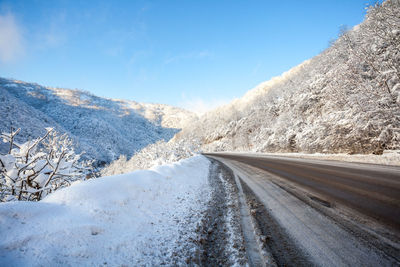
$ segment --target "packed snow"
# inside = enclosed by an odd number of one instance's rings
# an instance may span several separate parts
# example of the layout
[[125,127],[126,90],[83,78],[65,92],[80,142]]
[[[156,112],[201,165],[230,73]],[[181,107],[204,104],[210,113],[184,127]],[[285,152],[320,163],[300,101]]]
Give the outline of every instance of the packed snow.
[[0,265],[5,266],[103,266],[174,265],[185,264],[187,253],[196,254],[196,242],[187,242],[196,239],[195,228],[199,226],[201,219],[200,214],[204,214],[210,191],[208,182],[209,162],[205,157],[198,155],[173,164],[159,166],[148,170],[141,170],[126,174],[99,178],[75,183],[69,187],[55,192],[38,202],[14,202],[0,203]]

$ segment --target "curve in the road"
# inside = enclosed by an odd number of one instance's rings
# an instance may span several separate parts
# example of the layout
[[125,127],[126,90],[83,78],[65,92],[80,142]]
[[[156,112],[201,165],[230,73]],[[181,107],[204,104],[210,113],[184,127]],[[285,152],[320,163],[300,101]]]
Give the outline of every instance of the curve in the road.
[[272,157],[258,157],[217,153],[219,154],[205,154],[228,159],[238,161],[264,170],[321,194],[331,201],[335,201],[347,206],[372,217],[384,224],[400,229],[400,167],[397,171],[392,169],[385,171],[382,167],[374,169],[369,168],[363,168],[362,165],[350,164],[344,166],[332,165],[328,163],[324,164],[320,162],[314,164],[308,160],[306,161]]

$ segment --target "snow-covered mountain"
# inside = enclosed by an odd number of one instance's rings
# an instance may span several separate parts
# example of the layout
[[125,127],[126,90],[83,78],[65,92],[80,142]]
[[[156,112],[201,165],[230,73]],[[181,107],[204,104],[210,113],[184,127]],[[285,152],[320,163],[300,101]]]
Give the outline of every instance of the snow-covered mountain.
[[209,112],[187,125],[170,142],[153,144],[147,147],[128,161],[124,157],[109,166],[103,173],[110,174],[121,172],[120,165],[127,171],[147,167],[164,162],[171,162],[187,156],[196,151],[244,151],[267,152],[344,153],[381,154],[385,150],[400,150],[400,0],[387,0],[382,4],[378,4],[369,8],[364,22],[350,30],[343,30],[339,38],[320,54],[308,60],[277,77],[262,83],[247,93],[243,97]]
[[279,76],[261,84],[243,96],[198,118],[194,114],[164,105],[144,104],[128,101],[99,98],[82,91],[42,87],[38,85],[0,79],[0,109],[2,116],[0,130],[7,130],[11,121],[17,126],[28,125],[24,138],[37,135],[45,126],[55,126],[60,131],[67,132],[79,143],[78,147],[98,159],[108,161],[122,155],[130,155],[140,150],[129,162],[125,156],[112,165],[109,174],[124,171],[148,167],[156,163],[171,162],[190,155],[195,151],[233,151],[331,153],[371,153],[380,154],[385,150],[396,150],[400,148],[400,0],[389,0],[369,8],[364,22],[347,31],[343,30],[339,38],[320,54]]
[[85,151],[86,155],[99,161],[108,162],[122,155],[131,156],[134,152],[160,140],[169,140],[179,131],[186,122],[196,119],[196,115],[188,111],[167,105],[155,104],[144,104],[132,101],[101,98],[84,91],[45,87],[41,85],[8,79],[0,78],[0,132],[9,131],[10,126],[21,129],[19,136],[21,141],[40,136],[45,132],[45,127],[54,127],[57,131],[68,134],[76,143],[76,152]]
[[400,0],[389,0],[370,8],[364,22],[348,31],[343,30],[340,38],[321,54],[297,66],[280,76],[261,84],[238,100],[205,114],[200,120],[178,134],[178,139],[197,138],[205,151],[235,150],[271,152],[313,152],[380,153],[385,149],[400,149]]

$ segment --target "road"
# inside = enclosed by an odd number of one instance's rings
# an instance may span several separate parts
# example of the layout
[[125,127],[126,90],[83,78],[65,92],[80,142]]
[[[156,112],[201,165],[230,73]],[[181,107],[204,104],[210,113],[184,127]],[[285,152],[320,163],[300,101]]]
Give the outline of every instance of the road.
[[[276,223],[278,230],[288,235],[284,242],[286,247],[291,241],[299,252],[300,258],[308,258],[302,263],[313,263],[319,265],[357,265],[372,266],[376,264],[382,265],[399,265],[400,255],[399,235],[400,229],[400,167],[338,162],[268,156],[251,155],[232,153],[211,153],[204,155],[222,162],[236,174],[247,189],[264,205],[268,214],[262,216],[270,216]],[[285,265],[295,260],[279,254],[279,238],[275,241],[276,253],[272,252],[277,259],[278,265]],[[260,227],[269,228],[268,224]]]
[[229,159],[237,161],[259,168],[286,179],[299,185],[305,187],[322,195],[327,199],[333,202],[337,202],[355,209],[360,212],[370,216],[384,223],[400,229],[400,167],[373,166],[369,165],[351,164],[333,165],[319,161],[315,161],[283,158],[267,157],[257,157],[229,154],[218,154],[217,156],[225,159]]

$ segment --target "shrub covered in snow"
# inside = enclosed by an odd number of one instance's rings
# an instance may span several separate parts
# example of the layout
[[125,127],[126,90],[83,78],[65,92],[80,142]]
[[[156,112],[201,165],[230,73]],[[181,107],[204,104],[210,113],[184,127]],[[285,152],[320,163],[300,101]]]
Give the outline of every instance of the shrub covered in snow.
[[196,154],[201,152],[200,147],[200,141],[193,139],[188,140],[170,141],[171,142],[160,141],[154,144],[148,146],[134,155],[131,159],[127,160],[127,156],[123,155],[118,159],[114,161],[101,171],[101,176],[106,176],[119,174],[141,169],[148,169],[152,167],[175,162],[185,158],[188,158]]
[[46,128],[46,134],[36,139],[20,144],[15,141],[15,137],[20,131],[20,129],[6,133],[2,133],[0,136],[3,142],[8,144],[8,153],[4,154],[0,154],[0,201],[27,200],[34,201],[38,201],[51,192],[68,185],[73,181],[85,179],[90,169],[91,161],[79,161],[81,155],[74,152],[72,140],[66,135],[59,135],[51,128]]

